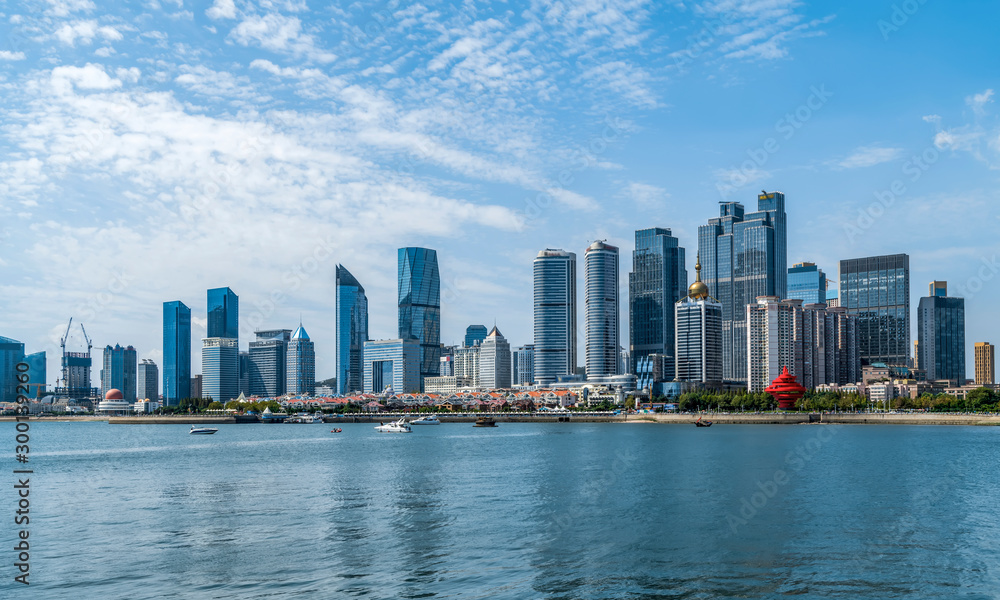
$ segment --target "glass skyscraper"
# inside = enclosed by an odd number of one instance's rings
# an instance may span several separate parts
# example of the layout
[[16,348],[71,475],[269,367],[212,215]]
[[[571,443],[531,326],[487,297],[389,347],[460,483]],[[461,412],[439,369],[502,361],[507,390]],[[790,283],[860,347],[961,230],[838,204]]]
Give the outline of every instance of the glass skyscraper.
[[229,287],[211,289],[207,290],[207,337],[212,338],[217,337],[235,339],[239,339],[239,304],[238,297]]
[[569,375],[575,372],[577,359],[576,328],[576,254],[561,250],[546,249],[538,253],[533,265],[535,380],[539,385],[553,385],[559,376]]
[[686,295],[688,277],[685,264],[685,249],[679,246],[677,238],[673,237],[670,229],[650,228],[635,231],[635,250],[633,254],[633,268],[629,276],[629,303],[630,333],[629,354],[633,372],[640,359],[651,354],[659,354],[668,357],[667,364],[664,369],[668,381],[673,380],[675,373],[675,315],[674,304]]
[[393,340],[367,341],[364,346],[363,371],[364,375],[363,392],[381,394],[390,386],[394,394],[417,393],[421,392],[421,379],[419,369],[420,345],[417,339],[397,339]]
[[239,356],[237,340],[233,338],[204,338],[203,342],[202,355],[202,397],[209,398],[224,404],[229,401],[235,399],[239,393],[239,381],[238,366]]
[[137,353],[133,346],[123,347],[117,344],[113,347],[109,345],[105,347],[103,357],[103,368],[101,373],[102,385],[102,394],[106,394],[110,389],[119,389],[123,394],[124,402],[135,403],[137,394]]
[[191,381],[191,311],[185,304],[179,301],[163,303],[163,377],[164,405],[176,407],[181,399],[189,397]]
[[420,343],[420,372],[421,382],[428,377],[435,377],[439,376],[440,346],[440,278],[436,251],[431,249],[408,247],[398,249],[398,330],[400,339],[417,339]]
[[909,360],[911,335],[910,320],[909,255],[898,254],[845,260],[840,261],[839,302],[849,313],[858,315],[858,337],[862,364],[878,362],[898,366],[906,366]]
[[17,364],[24,359],[24,344],[16,340],[0,336],[0,402],[16,403],[17,393]]
[[619,249],[602,241],[595,241],[585,251],[584,279],[585,299],[585,357],[588,378],[618,375],[620,361],[619,258]]
[[467,327],[464,342],[464,347],[472,347],[477,342],[482,343],[485,339],[488,333],[487,328],[483,325],[471,325]]
[[291,394],[313,396],[315,392],[315,356],[314,345],[307,333],[300,323],[299,327],[293,332],[286,351],[286,392]]
[[255,332],[256,340],[249,343],[249,358],[250,362],[249,385],[251,395],[272,398],[283,395],[286,391],[286,378],[287,349],[291,336],[292,330],[282,329]]
[[674,380],[684,382],[718,382],[723,380],[723,358],[724,354],[722,334],[723,326],[723,306],[710,295],[710,290],[701,279],[701,264],[700,259],[696,263],[696,281],[688,288],[686,296],[675,304],[676,375]]
[[780,192],[758,194],[758,212],[745,213],[743,205],[735,202],[721,203],[720,217],[710,219],[707,225],[699,227],[699,255],[704,268],[702,274],[704,281],[714,292],[723,309],[723,322],[724,376],[726,380],[747,381],[747,336],[746,322],[747,306],[756,302],[756,298],[763,296],[787,297],[787,221],[784,195]]
[[25,355],[24,360],[29,366],[29,379],[30,397],[37,397],[43,395],[46,390],[47,368],[47,357],[45,351]]
[[368,338],[368,302],[364,289],[354,276],[342,265],[337,264],[335,273],[336,287],[336,328],[337,332],[336,351],[337,373],[337,388],[339,395],[363,391],[363,361],[364,345]]
[[804,305],[813,304],[827,304],[826,293],[827,282],[825,273],[813,263],[805,262],[799,263],[788,269],[788,299],[797,299],[802,300]]
[[152,401],[157,401],[159,397],[159,375],[157,365],[150,359],[142,359],[137,368],[137,400],[148,399]]
[[965,326],[965,303],[963,298],[947,297],[947,282],[933,282],[930,286],[929,296],[920,299],[918,311],[919,366],[927,372],[927,380],[954,380],[959,385],[963,385],[967,376],[966,371]]

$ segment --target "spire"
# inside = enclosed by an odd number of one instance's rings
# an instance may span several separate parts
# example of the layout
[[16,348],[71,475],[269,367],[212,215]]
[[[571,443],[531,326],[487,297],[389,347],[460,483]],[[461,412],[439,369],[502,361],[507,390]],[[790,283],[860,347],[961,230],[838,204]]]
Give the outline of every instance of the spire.
[[689,297],[694,300],[704,300],[709,298],[709,291],[707,285],[701,281],[701,272],[700,253],[698,253],[696,261],[696,280],[689,288]]

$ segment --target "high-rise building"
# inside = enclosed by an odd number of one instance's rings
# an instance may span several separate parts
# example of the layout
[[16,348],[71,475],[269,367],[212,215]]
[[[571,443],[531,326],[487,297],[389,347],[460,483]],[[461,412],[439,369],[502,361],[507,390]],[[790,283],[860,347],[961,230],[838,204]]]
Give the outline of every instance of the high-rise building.
[[797,299],[802,300],[804,304],[826,304],[827,279],[824,272],[813,263],[803,262],[794,265],[788,269],[788,299]]
[[286,329],[259,331],[255,332],[256,340],[249,343],[250,373],[249,382],[250,392],[253,396],[274,398],[284,395],[286,391],[286,374],[287,348],[293,331]]
[[688,278],[685,263],[685,249],[679,246],[678,238],[673,237],[670,229],[650,228],[635,231],[635,250],[633,254],[633,268],[629,276],[629,310],[630,322],[629,361],[633,367],[625,367],[635,373],[635,366],[642,357],[651,354],[661,355],[656,364],[662,366],[668,380],[673,380],[675,373],[674,355],[675,351],[675,304],[687,294]]
[[420,353],[421,345],[417,339],[396,339],[390,340],[367,341],[364,345],[363,368],[364,378],[363,389],[365,393],[383,394],[389,387],[396,394],[421,392]]
[[203,374],[197,374],[190,377],[190,383],[187,397],[197,399],[201,399],[205,397],[203,393]]
[[710,219],[707,225],[699,227],[699,253],[704,268],[702,274],[706,285],[713,291],[723,308],[723,366],[725,379],[743,381],[747,380],[746,365],[746,307],[762,296],[787,296],[787,221],[784,195],[780,192],[758,194],[758,212],[745,213],[743,205],[735,202],[727,202],[720,205],[720,217]]
[[164,406],[177,406],[181,399],[189,397],[191,381],[191,311],[185,304],[179,301],[163,303],[163,376]]
[[975,343],[975,383],[978,385],[990,385],[995,384],[995,347],[989,343]]
[[928,380],[952,380],[963,386],[966,378],[965,315],[965,302],[963,298],[952,298],[947,296],[947,283],[935,281],[930,284],[929,296],[920,299],[918,307],[918,319],[919,363],[922,369],[926,371]]
[[286,392],[291,394],[313,396],[315,392],[315,353],[313,343],[300,323],[299,327],[293,332],[287,346],[286,373]]
[[796,333],[796,345],[801,341],[802,353],[802,367],[801,376],[797,378],[800,384],[810,390],[824,384],[844,385],[859,382],[862,378],[861,363],[858,347],[857,334],[858,318],[854,315],[849,315],[845,309],[837,307],[827,307],[822,304],[802,305],[802,333]]
[[[838,290],[829,290],[829,288],[826,292],[826,303],[829,308],[835,308],[841,306]],[[828,282],[831,280],[827,280]]]
[[235,339],[239,339],[239,302],[238,297],[229,287],[211,289],[207,290],[207,337],[212,338],[217,337]]
[[337,388],[341,395],[363,391],[363,364],[364,344],[368,339],[368,302],[364,289],[355,277],[342,265],[337,264],[336,269],[336,324],[337,338],[336,342]]
[[137,392],[137,353],[133,346],[123,347],[117,344],[113,347],[107,344],[103,352],[103,367],[101,372],[102,388],[102,395],[113,389],[119,389],[123,394],[123,401],[135,404]]
[[[674,305],[675,313],[675,380],[683,382],[723,382],[723,307],[710,293],[708,286],[701,281],[701,264],[699,256],[696,263],[696,281],[689,287],[687,295]],[[655,371],[660,371],[662,379],[667,377],[662,363],[657,370],[654,359],[644,359],[643,363],[649,365],[650,383],[655,382]]]
[[[839,289],[840,305],[858,317],[858,335],[861,358],[864,364],[879,362],[889,365],[906,366],[909,362],[911,334],[910,319],[909,255],[898,254],[845,260],[840,261]],[[927,367],[920,361],[922,370]]]
[[602,241],[596,241],[586,249],[584,265],[586,366],[588,378],[617,375],[620,359],[619,262],[619,249]]
[[576,254],[556,249],[545,249],[538,254],[533,263],[535,381],[542,386],[554,384],[558,377],[575,373],[577,365],[576,320]]
[[18,395],[17,388],[19,383],[17,377],[17,364],[24,359],[24,343],[10,338],[0,337],[0,402],[6,402],[15,403]]
[[23,360],[28,364],[29,368],[28,372],[29,378],[29,397],[40,397],[45,394],[47,387],[46,383],[47,373],[46,352],[42,351],[26,355]]
[[471,325],[467,327],[464,342],[465,347],[470,347],[483,342],[488,334],[488,329],[483,325]]
[[418,340],[420,344],[420,372],[421,382],[424,378],[438,376],[440,353],[440,324],[441,320],[440,305],[440,277],[436,251],[431,249],[408,247],[398,249],[398,329],[400,338]]
[[238,341],[234,338],[226,338],[216,337],[203,339],[202,358],[202,397],[209,398],[224,404],[238,397],[239,391],[239,360]]
[[528,344],[514,349],[512,353],[512,385],[521,385],[530,384],[535,380],[534,373],[534,344]]
[[250,390],[250,375],[252,368],[249,351],[240,351],[238,355],[238,364],[239,378],[238,389],[240,393],[247,397],[251,395]]
[[912,361],[914,369],[920,369],[920,359],[919,340],[914,340],[913,345],[913,354]]
[[499,331],[495,325],[480,345],[480,385],[485,388],[492,389],[503,389],[511,387],[511,352],[509,343]]
[[137,400],[142,400],[147,399],[153,401],[157,401],[159,397],[159,375],[158,368],[155,362],[150,359],[142,359],[137,368]]
[[455,350],[453,367],[454,371],[453,375],[458,378],[468,382],[473,387],[480,387],[481,383],[480,378],[481,370],[480,366],[481,352],[481,345],[477,345],[470,347],[462,347]]

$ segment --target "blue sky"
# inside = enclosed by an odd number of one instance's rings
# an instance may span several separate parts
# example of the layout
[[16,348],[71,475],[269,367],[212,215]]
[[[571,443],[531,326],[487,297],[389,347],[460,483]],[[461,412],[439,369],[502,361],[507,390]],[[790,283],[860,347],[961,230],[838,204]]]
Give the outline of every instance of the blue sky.
[[[373,339],[396,335],[396,248],[413,244],[438,249],[443,282],[442,341],[459,342],[468,323],[497,324],[514,345],[531,342],[531,260],[540,248],[562,248],[580,253],[595,238],[621,246],[624,295],[635,228],[667,226],[682,240],[692,273],[697,226],[716,215],[718,201],[731,198],[752,207],[759,189],[785,191],[790,222],[789,262],[813,261],[835,278],[839,259],[900,252],[911,254],[913,311],[931,279],[942,279],[967,300],[968,342],[1000,340],[994,309],[1000,298],[997,185],[1000,170],[998,12],[995,2],[726,0],[687,2],[620,0],[326,4],[312,1],[164,0],[112,4],[81,0],[4,4],[0,66],[3,114],[0,132],[0,238],[1,334],[26,342],[27,351],[49,350],[49,382],[58,376],[58,340],[70,315],[82,320],[96,345],[133,344],[141,357],[162,361],[161,304],[178,298],[193,308],[195,340],[204,336],[206,288],[229,285],[241,297],[242,347],[254,327],[295,327],[300,317],[316,344],[318,377],[334,374],[333,270],[340,261],[368,288]],[[200,342],[195,342],[194,372],[200,372]]]

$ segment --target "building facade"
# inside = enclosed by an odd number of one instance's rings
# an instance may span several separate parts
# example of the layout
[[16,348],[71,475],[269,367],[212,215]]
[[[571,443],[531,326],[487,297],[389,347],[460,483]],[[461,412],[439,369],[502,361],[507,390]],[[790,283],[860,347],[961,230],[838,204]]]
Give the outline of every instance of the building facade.
[[150,359],[142,359],[137,368],[137,401],[142,400],[158,401],[159,397],[159,375],[158,368],[155,362]]
[[203,374],[196,374],[191,376],[189,390],[187,397],[200,399],[206,397],[203,393]]
[[24,360],[29,367],[28,373],[29,377],[29,397],[40,397],[45,395],[47,388],[47,356],[45,351],[25,355]]
[[526,385],[530,384],[535,380],[534,373],[534,344],[529,344],[515,348],[512,352],[512,385]]
[[132,403],[136,402],[137,386],[137,353],[133,346],[123,347],[117,344],[113,347],[109,345],[105,347],[103,355],[103,367],[101,372],[102,394],[106,394],[113,389],[121,390],[125,402]]
[[710,295],[710,289],[701,279],[701,263],[699,257],[696,263],[696,281],[689,287],[687,296],[675,304],[675,380],[681,382],[692,382],[709,383],[722,382],[724,377],[723,320],[723,306]]
[[545,249],[538,254],[533,263],[533,317],[535,364],[535,382],[544,386],[554,384],[560,376],[572,375],[576,372],[577,353],[576,262],[576,254],[556,249]]
[[191,311],[185,304],[179,301],[163,303],[163,386],[165,406],[177,406],[181,399],[189,397],[191,381]]
[[0,337],[0,402],[6,402],[15,403],[18,395],[17,390],[18,383],[17,376],[17,364],[24,359],[24,343],[10,338]]
[[989,343],[975,343],[975,383],[978,385],[991,385],[995,384],[995,346]]
[[629,359],[627,369],[638,375],[636,366],[641,358],[650,354],[660,355],[659,364],[665,365],[665,377],[672,381],[675,375],[675,304],[685,297],[688,285],[688,277],[685,264],[685,251],[669,229],[659,228],[650,228],[636,231],[632,271],[629,276]]
[[299,327],[293,332],[287,346],[286,365],[286,392],[290,394],[311,396],[315,395],[315,356],[314,345],[300,323]]
[[804,305],[811,304],[826,304],[827,279],[825,273],[813,263],[803,262],[794,265],[788,269],[788,288],[787,299],[801,299]]
[[920,368],[926,371],[928,380],[955,380],[959,386],[964,384],[966,377],[965,319],[965,303],[963,298],[952,298],[947,296],[947,282],[931,282],[929,291],[930,295],[920,299],[918,307],[918,347]]
[[211,289],[207,290],[207,337],[212,338],[217,337],[235,339],[239,339],[239,298],[229,287]]
[[416,339],[420,346],[420,378],[439,376],[441,314],[440,309],[440,277],[436,250],[431,249],[408,247],[398,249],[398,330],[400,339]]
[[389,387],[394,394],[409,393],[419,393],[421,389],[420,354],[422,348],[418,339],[396,339],[391,340],[367,341],[364,346],[363,366],[364,380],[364,393],[385,393]]
[[249,378],[250,393],[254,396],[272,398],[284,395],[286,391],[286,381],[287,351],[292,331],[287,329],[255,331],[256,340],[249,344],[250,371]]
[[481,372],[480,363],[482,346],[478,345],[470,347],[457,348],[454,353],[453,370],[453,376],[469,381],[471,386],[479,388],[481,384],[480,377]]
[[512,359],[510,345],[495,325],[480,345],[480,386],[489,389],[503,389],[511,387],[511,363]]
[[585,314],[585,358],[588,378],[611,376],[619,374],[620,353],[619,264],[619,249],[602,241],[596,241],[586,249],[584,262]]
[[483,325],[471,325],[467,327],[463,345],[470,348],[478,343],[481,343],[485,340],[489,330]]
[[858,333],[861,358],[865,365],[878,362],[893,365],[909,365],[911,335],[910,322],[909,255],[898,254],[845,260],[840,261],[840,280],[839,291],[840,305],[858,317]]
[[202,398],[210,398],[224,404],[238,397],[239,393],[239,385],[238,374],[239,362],[238,341],[234,338],[216,338],[203,338],[202,357]]
[[336,266],[336,336],[337,391],[343,395],[363,391],[363,362],[364,344],[368,339],[368,302],[364,289],[355,277],[341,264]]

